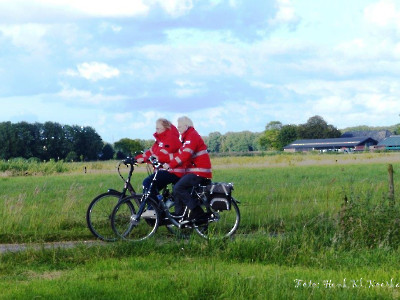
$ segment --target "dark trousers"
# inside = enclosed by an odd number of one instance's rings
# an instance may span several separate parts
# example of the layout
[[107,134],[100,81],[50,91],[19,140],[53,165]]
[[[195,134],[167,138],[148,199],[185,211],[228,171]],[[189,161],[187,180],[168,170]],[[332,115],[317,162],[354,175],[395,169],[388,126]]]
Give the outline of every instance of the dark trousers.
[[[171,183],[174,184],[179,180],[179,177],[165,170],[159,170],[157,174],[156,180],[153,183],[150,193],[150,198],[151,196],[154,200],[155,199],[159,192],[161,190],[166,186]],[[144,179],[143,184],[143,190],[145,194],[148,191],[151,184],[155,175],[155,173]]]
[[197,199],[193,198],[191,194],[193,187],[198,185],[202,182],[204,178],[194,174],[188,174],[184,175],[174,186],[173,190],[175,203],[175,212],[182,212],[185,205],[192,211],[198,204]]

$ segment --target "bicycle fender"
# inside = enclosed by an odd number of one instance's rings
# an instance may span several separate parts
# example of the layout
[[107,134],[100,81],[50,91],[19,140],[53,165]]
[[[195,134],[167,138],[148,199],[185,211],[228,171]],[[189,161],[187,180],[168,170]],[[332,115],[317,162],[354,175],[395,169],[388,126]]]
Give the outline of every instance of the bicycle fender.
[[123,194],[122,193],[114,189],[108,189],[108,193],[119,196]]

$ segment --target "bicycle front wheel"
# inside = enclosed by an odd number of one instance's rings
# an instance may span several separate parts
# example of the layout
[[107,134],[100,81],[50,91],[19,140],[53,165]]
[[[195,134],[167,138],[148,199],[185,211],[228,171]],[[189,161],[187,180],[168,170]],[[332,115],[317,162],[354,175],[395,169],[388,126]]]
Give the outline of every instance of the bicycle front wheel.
[[141,216],[138,221],[137,214],[141,204],[131,200],[133,196],[128,196],[116,205],[112,213],[111,221],[112,229],[117,236],[125,240],[134,241],[142,241],[152,236],[156,231],[159,225],[159,213],[157,209],[157,204],[151,199],[145,199],[143,214],[150,210],[154,211],[154,215],[144,214],[147,216]]
[[104,241],[111,242],[117,240],[117,236],[114,233],[111,226],[111,215],[113,210],[115,206],[118,202],[121,197],[117,194],[109,192],[99,195],[91,201],[88,207],[86,214],[86,219],[88,227],[92,234],[96,237]]
[[237,230],[239,226],[240,222],[240,211],[236,201],[232,198],[230,210],[212,211],[212,215],[209,219],[208,224],[194,227],[196,232],[202,237],[208,239],[218,239],[231,237]]

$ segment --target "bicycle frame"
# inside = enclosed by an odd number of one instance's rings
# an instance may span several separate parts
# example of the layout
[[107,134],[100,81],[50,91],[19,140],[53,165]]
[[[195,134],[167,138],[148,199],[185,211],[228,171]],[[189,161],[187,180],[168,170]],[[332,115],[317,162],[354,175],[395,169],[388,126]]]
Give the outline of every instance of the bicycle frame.
[[[146,200],[150,198],[151,190],[157,179],[158,171],[162,168],[162,164],[161,164],[156,160],[150,160],[153,165],[155,169],[154,175],[147,191],[143,194],[140,206],[136,216],[132,218],[132,223],[139,222],[139,221],[142,214],[146,205]],[[161,211],[165,213],[167,219],[175,226],[179,228],[181,228],[182,224],[177,221],[170,213],[164,202],[157,199],[152,199],[158,204],[161,206]]]
[[[153,196],[153,189],[159,176],[158,174],[163,166],[155,159],[149,159],[154,168],[154,174],[148,188],[140,196],[136,195],[136,202],[131,202],[133,196],[127,196],[114,207],[111,220],[113,230],[116,235],[126,240],[137,241],[141,241],[152,236],[156,231],[159,226],[166,226],[171,233],[179,235],[178,231],[186,229],[194,229],[202,238],[224,238],[232,236],[238,228],[240,221],[240,212],[237,204],[239,201],[231,197],[232,209],[220,210],[211,206],[208,195],[207,184],[204,182],[192,189],[192,196],[198,199],[199,203],[206,208],[207,220],[196,222],[198,221],[187,218],[188,212],[187,206],[182,216],[178,216],[172,215],[169,211],[169,205],[163,200],[173,200],[173,196],[165,192],[169,190],[164,188],[163,196],[166,198],[162,199]],[[146,213],[154,210],[154,214]],[[183,231],[183,235],[187,234]]]

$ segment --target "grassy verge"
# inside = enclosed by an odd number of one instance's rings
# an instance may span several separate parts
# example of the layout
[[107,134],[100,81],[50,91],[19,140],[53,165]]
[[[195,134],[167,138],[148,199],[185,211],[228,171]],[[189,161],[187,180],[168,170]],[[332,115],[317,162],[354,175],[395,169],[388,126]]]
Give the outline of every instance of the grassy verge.
[[[334,251],[310,253],[298,252],[293,245],[287,248],[275,238],[268,238],[264,236],[256,240],[242,239],[220,244],[205,243],[194,240],[188,242],[174,241],[163,243],[152,241],[136,244],[117,243],[102,247],[81,247],[71,250],[45,250],[3,255],[1,261],[0,299],[31,299],[37,297],[47,299],[130,299],[134,298],[159,299],[170,299],[178,297],[184,299],[293,299],[328,298],[337,299],[396,298],[399,293],[400,274],[395,264],[399,258],[399,251],[367,250],[350,252]],[[286,250],[286,259],[282,259],[281,250]]]

